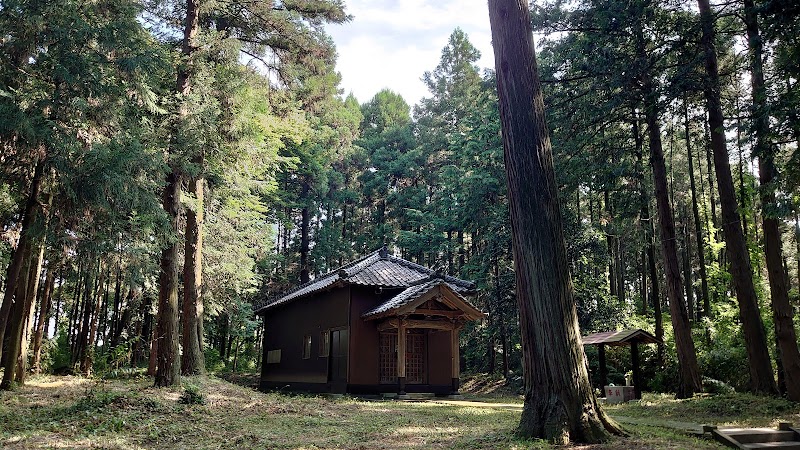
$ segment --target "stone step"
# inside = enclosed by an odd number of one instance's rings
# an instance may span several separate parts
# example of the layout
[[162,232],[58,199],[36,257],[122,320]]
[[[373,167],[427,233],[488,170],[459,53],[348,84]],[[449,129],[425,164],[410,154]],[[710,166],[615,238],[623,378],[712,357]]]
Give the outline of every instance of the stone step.
[[743,448],[748,449],[771,449],[794,450],[800,450],[800,441],[779,441],[775,442],[765,442],[746,444],[743,445]]
[[401,400],[427,400],[435,398],[435,393],[405,393],[407,394],[399,395],[397,398]]
[[750,429],[720,429],[719,431],[725,434],[738,442],[743,444],[766,443],[786,441],[791,441],[795,440],[795,435],[793,431],[784,431],[767,428],[754,428]]

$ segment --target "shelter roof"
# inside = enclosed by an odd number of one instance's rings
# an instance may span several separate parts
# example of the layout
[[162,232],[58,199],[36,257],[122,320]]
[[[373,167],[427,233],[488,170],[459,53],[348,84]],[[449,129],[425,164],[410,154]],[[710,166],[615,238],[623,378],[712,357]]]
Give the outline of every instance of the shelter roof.
[[439,274],[434,270],[389,254],[388,250],[384,247],[361,258],[284,293],[280,296],[267,301],[254,311],[259,314],[276,306],[329,289],[340,286],[349,285],[373,286],[387,288],[408,288],[419,285],[435,278],[440,279],[447,283],[455,293],[467,295],[474,293],[475,289],[475,283],[449,276]]
[[657,344],[662,341],[646,331],[641,329],[629,329],[628,330],[601,332],[588,335],[582,339],[584,345],[599,345],[624,346],[633,343]]

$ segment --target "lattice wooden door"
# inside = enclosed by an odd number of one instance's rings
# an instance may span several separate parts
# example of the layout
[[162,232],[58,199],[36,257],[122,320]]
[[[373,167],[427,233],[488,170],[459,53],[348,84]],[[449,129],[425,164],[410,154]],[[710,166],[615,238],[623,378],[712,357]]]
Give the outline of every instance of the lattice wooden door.
[[387,384],[397,383],[397,357],[396,353],[397,345],[397,334],[391,333],[380,333],[380,383]]
[[[411,384],[420,384],[425,383],[426,379],[425,374],[426,366],[425,361],[425,334],[420,332],[408,332],[406,338],[406,383]],[[396,333],[380,333],[380,383],[385,384],[397,383],[397,341],[398,337]]]
[[407,340],[406,369],[406,382],[409,384],[421,384],[425,382],[425,334],[419,333],[407,333]]

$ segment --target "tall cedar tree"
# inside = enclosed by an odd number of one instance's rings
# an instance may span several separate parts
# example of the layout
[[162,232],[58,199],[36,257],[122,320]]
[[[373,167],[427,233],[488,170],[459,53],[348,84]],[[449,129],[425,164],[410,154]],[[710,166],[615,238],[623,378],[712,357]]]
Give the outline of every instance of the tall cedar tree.
[[[645,121],[647,125],[651,164],[661,238],[661,245],[666,281],[666,293],[669,301],[670,313],[674,334],[680,372],[680,382],[676,394],[678,398],[687,398],[702,390],[700,373],[687,310],[682,291],[682,283],[677,254],[677,244],[674,215],[669,195],[666,166],[662,143],[659,119],[659,109],[658,94],[653,84],[652,72],[646,68],[640,75]],[[648,60],[642,17],[637,17],[635,30],[636,38],[636,56],[640,63]]]
[[698,0],[702,26],[702,37],[701,42],[705,64],[706,78],[704,82],[704,93],[707,105],[713,157],[723,218],[723,229],[725,236],[726,247],[731,266],[731,273],[736,292],[750,368],[751,387],[752,391],[770,394],[777,393],[776,386],[766,341],[766,335],[760,315],[749,254],[742,228],[730,166],[726,142],[722,107],[720,97],[720,84],[716,51],[714,43],[715,32],[713,14],[708,0]]
[[[158,316],[154,348],[157,352],[155,382],[155,386],[165,386],[178,385],[180,378],[180,361],[178,351],[178,318],[179,314],[178,301],[178,239],[172,239],[162,250],[160,265],[158,311]],[[192,54],[197,48],[196,38],[199,32],[199,0],[187,0],[184,21],[182,48],[183,63],[179,67],[177,75],[176,92],[183,96],[187,96],[191,88],[191,68],[187,65],[191,60]],[[181,189],[183,177],[178,167],[173,167],[168,174],[162,198],[163,206],[169,216],[174,234],[178,235]],[[187,116],[186,104],[179,105],[178,120]],[[170,149],[171,156],[180,154],[174,143]]]
[[489,0],[489,11],[495,57],[496,72],[511,217],[517,300],[519,305],[525,375],[525,403],[518,431],[524,436],[544,438],[564,445],[570,441],[592,443],[602,441],[608,437],[607,431],[620,431],[604,415],[598,406],[589,382],[585,357],[582,347],[572,284],[570,279],[550,143],[544,117],[544,107],[535,58],[530,15],[526,0]]
[[787,397],[794,401],[800,401],[800,353],[793,321],[793,311],[790,303],[786,276],[784,270],[782,248],[782,238],[776,213],[777,205],[774,185],[778,169],[775,162],[776,148],[770,141],[770,118],[767,106],[767,95],[763,64],[763,45],[759,27],[756,7],[753,0],[744,0],[744,18],[747,32],[750,62],[752,103],[755,140],[754,152],[759,162],[760,199],[762,204],[762,219],[764,248],[769,281],[776,340],[780,357],[778,361],[784,377]]

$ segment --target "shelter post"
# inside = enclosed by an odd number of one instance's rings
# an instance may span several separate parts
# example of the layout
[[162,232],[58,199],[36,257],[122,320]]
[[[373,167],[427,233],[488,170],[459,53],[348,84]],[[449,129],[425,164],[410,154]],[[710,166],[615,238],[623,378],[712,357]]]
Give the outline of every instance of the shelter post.
[[631,360],[633,368],[633,374],[634,394],[636,399],[641,399],[642,388],[641,384],[640,367],[639,355],[638,342],[631,342]]
[[459,327],[454,327],[451,331],[451,343],[452,349],[451,353],[452,357],[451,362],[452,384],[452,390],[451,395],[458,395],[460,380],[460,365],[459,342]]
[[398,383],[399,395],[405,395],[406,371],[406,326],[405,319],[400,318],[398,325],[397,358]]
[[600,389],[604,391],[607,384],[607,368],[605,348],[605,344],[598,344],[599,368],[599,375]]

